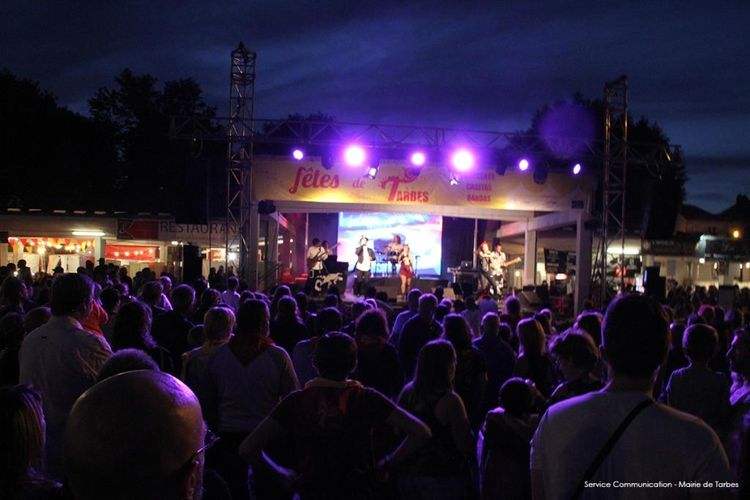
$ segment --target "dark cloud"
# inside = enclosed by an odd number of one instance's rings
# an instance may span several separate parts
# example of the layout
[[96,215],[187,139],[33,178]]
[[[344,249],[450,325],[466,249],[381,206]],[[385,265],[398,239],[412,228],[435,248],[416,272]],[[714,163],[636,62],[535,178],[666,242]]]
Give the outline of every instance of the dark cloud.
[[[750,147],[746,141],[750,112],[750,3],[744,0],[721,2],[721,7],[701,1],[672,3],[643,0],[622,3],[583,1],[472,2],[325,0],[298,0],[209,2],[193,0],[98,2],[89,1],[9,0],[0,4],[0,63],[18,74],[37,80],[71,108],[86,113],[87,100],[98,87],[110,85],[114,74],[124,67],[153,74],[162,80],[191,76],[202,84],[208,100],[223,114],[226,103],[229,52],[241,40],[258,53],[257,116],[277,117],[296,112],[329,112],[341,120],[511,130],[527,127],[532,112],[543,104],[581,92],[590,97],[600,97],[603,83],[623,73],[629,75],[631,112],[657,121],[675,143],[681,143],[688,157],[750,157]],[[696,202],[702,191],[700,163],[690,163],[689,200]],[[727,170],[723,186],[716,191],[732,200],[739,185]]]

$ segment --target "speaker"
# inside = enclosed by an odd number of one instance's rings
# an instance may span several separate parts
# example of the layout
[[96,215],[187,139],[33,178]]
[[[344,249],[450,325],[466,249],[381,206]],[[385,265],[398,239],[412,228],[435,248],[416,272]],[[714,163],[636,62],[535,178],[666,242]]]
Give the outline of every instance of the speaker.
[[182,283],[193,284],[202,274],[202,258],[199,247],[194,245],[184,245],[182,248],[183,254]]
[[662,302],[666,296],[666,278],[659,276],[660,266],[649,266],[645,268],[643,281],[644,283],[645,294]]

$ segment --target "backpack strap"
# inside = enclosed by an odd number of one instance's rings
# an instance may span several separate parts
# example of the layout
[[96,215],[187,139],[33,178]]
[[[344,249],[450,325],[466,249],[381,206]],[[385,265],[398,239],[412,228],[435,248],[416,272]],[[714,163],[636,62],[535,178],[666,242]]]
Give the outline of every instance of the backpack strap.
[[574,500],[580,498],[584,491],[585,485],[595,474],[621,437],[640,412],[654,403],[653,399],[649,399],[643,401],[630,411],[611,436],[599,452],[586,470],[584,475],[578,484],[571,497]]

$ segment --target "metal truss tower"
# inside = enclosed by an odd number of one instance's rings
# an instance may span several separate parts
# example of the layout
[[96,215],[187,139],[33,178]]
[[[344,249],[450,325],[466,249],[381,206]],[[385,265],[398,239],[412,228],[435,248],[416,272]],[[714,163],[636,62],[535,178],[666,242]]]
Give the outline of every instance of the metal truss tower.
[[612,244],[619,244],[620,288],[624,288],[625,266],[624,253],[626,229],[626,192],[628,149],[628,83],[626,75],[622,75],[614,81],[606,83],[604,87],[604,102],[605,106],[603,172],[601,216],[601,234],[592,278],[599,288],[599,306],[605,304],[607,299],[607,284],[608,250]]
[[[250,255],[250,248],[257,249],[257,236],[255,245],[250,243],[254,230],[257,231],[258,220],[252,221],[253,212],[252,201],[251,170],[253,155],[256,53],[247,49],[241,42],[238,47],[231,52],[231,63],[228,122],[227,127],[227,186],[225,264],[225,269],[229,271],[230,251],[238,247],[238,267],[235,271],[237,276],[245,279],[253,289],[257,283],[257,260],[255,255]],[[232,227],[236,228],[236,232],[230,231]]]

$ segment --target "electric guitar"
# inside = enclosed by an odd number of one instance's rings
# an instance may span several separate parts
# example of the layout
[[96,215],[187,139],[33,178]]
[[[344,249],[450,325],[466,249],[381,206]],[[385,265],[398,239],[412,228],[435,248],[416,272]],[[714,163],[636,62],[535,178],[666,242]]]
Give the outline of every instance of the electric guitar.
[[497,264],[497,261],[493,259],[490,264],[492,274],[496,276],[500,276],[504,273],[503,269],[513,265],[521,262],[523,260],[519,257],[510,260],[506,260],[503,264]]
[[330,254],[342,243],[340,241],[333,246],[325,250],[321,246],[318,253],[315,257],[307,259],[307,263],[308,269],[312,269],[317,263],[327,259]]

